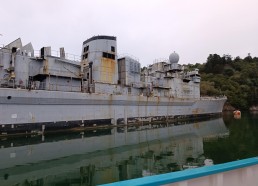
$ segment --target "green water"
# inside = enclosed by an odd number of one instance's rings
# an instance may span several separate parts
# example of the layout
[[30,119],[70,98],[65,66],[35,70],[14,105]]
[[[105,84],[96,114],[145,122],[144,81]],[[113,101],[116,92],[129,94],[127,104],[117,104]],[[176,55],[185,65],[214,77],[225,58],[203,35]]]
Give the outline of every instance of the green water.
[[163,124],[157,124],[142,126],[134,126],[126,128],[119,128],[96,130],[81,132],[30,136],[1,138],[0,143],[0,155],[1,159],[0,164],[0,185],[3,186],[13,185],[18,186],[41,186],[45,185],[58,186],[95,185],[153,175],[182,170],[188,168],[204,166],[204,162],[208,159],[212,161],[216,164],[257,156],[258,152],[258,114],[243,113],[241,119],[235,119],[231,113],[223,114],[223,118],[211,119],[203,121]]
[[217,164],[252,157],[258,156],[258,113],[242,113],[241,118],[237,119],[233,118],[231,113],[225,113],[223,117],[225,125],[229,129],[230,135],[226,138],[220,138],[217,140],[204,142],[204,155],[213,159],[214,163]]

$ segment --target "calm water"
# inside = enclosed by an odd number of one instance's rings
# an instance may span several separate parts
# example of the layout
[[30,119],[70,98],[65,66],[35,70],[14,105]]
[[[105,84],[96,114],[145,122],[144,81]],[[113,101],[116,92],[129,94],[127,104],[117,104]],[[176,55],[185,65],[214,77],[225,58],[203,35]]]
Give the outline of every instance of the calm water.
[[53,134],[42,136],[31,136],[15,138],[2,138],[0,142],[0,185],[32,186],[51,185],[56,186],[95,185],[146,176],[181,170],[194,167],[203,166],[207,160],[216,164],[256,156],[258,155],[258,114],[242,114],[242,119],[234,119],[231,113],[223,115],[223,118],[213,119],[191,123],[158,124],[139,127],[118,128],[72,133]]

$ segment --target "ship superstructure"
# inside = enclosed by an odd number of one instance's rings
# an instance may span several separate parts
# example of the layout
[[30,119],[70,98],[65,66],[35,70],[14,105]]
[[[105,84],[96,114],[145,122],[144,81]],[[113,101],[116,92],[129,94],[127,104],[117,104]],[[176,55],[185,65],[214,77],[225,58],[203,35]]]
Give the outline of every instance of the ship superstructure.
[[37,56],[31,43],[23,46],[20,38],[0,49],[0,125],[2,125],[2,129],[7,126],[14,130],[18,123],[27,127],[24,128],[30,128],[32,123],[44,127],[50,123],[54,123],[54,125],[71,125],[80,121],[80,125],[87,123],[97,123],[100,121],[109,121],[114,124],[120,122],[127,124],[129,120],[165,120],[179,116],[185,116],[221,113],[226,97],[218,98],[200,98],[200,76],[197,69],[190,71],[186,71],[183,66],[178,64],[179,56],[176,52],[171,53],[168,60],[160,60],[146,67],[141,68],[139,61],[133,57],[127,56],[118,57],[117,52],[117,48],[116,37],[110,36],[94,36],[83,42],[81,57],[72,56],[66,53],[63,47],[58,53],[51,51],[51,47],[42,47]]

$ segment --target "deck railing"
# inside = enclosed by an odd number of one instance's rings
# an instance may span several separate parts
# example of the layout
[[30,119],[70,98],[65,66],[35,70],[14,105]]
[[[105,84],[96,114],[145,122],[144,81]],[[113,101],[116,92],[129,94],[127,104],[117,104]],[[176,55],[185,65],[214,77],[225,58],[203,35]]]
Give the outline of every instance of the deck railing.
[[255,158],[250,158],[217,165],[208,166],[181,171],[164,174],[135,179],[124,181],[107,184],[104,186],[129,186],[133,185],[136,186],[152,186],[156,185],[183,186],[210,186],[208,185],[217,186],[230,186],[228,185],[237,186],[256,186],[258,182],[258,157],[253,157]]
[[[80,62],[81,60],[81,56],[68,53],[65,53],[65,59],[69,59],[68,60]],[[58,57],[60,57],[60,51],[55,50],[51,50],[51,56]],[[38,50],[34,50],[34,57],[40,57],[40,51]]]

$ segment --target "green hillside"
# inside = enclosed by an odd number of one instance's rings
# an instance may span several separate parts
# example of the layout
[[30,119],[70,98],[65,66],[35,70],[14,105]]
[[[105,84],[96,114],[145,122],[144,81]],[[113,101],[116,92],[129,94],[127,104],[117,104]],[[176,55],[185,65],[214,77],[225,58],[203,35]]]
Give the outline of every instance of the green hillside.
[[243,59],[239,57],[233,58],[229,55],[220,56],[216,54],[210,54],[207,59],[206,63],[202,64],[188,65],[189,69],[195,68],[199,68],[202,79],[201,84],[201,96],[211,96],[226,95],[228,98],[228,103],[234,107],[239,109],[246,110],[250,108],[251,106],[258,105],[258,57],[252,57],[249,55]]

